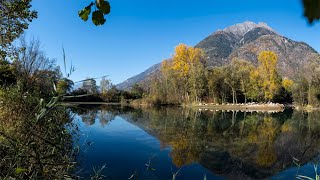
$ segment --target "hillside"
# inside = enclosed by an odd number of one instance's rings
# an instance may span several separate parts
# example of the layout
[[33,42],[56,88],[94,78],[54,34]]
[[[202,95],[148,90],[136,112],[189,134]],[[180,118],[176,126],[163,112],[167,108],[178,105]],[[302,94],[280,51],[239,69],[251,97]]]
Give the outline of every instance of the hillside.
[[[257,23],[246,21],[245,22],[233,25],[222,30],[218,30],[198,43],[195,47],[203,49],[207,56],[207,66],[221,66],[230,62],[234,58],[244,59],[250,61],[255,64],[257,64],[257,54],[264,50],[268,50],[276,52],[279,58],[278,65],[277,65],[282,76],[293,77],[299,68],[300,68],[309,60],[317,56],[318,54],[314,49],[304,42],[298,42],[290,39],[279,34],[265,23]],[[160,68],[161,63],[158,63],[149,68],[145,71],[117,85],[118,89],[128,89],[134,84],[143,82]]]
[[143,81],[148,77],[150,76],[155,72],[161,67],[161,63],[159,63],[152,66],[143,72],[128,79],[123,82],[116,85],[117,88],[120,89],[128,89],[133,85],[137,83],[139,83]]

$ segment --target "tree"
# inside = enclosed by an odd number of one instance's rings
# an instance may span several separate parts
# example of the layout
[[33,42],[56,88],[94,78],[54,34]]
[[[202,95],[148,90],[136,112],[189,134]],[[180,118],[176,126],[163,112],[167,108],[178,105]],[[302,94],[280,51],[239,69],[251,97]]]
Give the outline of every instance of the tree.
[[308,100],[307,98],[308,96],[308,90],[309,84],[306,79],[303,75],[303,72],[299,72],[299,76],[295,78],[295,82],[292,88],[292,92],[293,102],[298,105],[303,106],[306,104],[307,104]]
[[232,102],[233,104],[237,103],[237,96],[236,91],[237,93],[237,89],[239,86],[239,80],[236,74],[236,73],[233,68],[231,64],[230,66],[225,66],[224,69],[225,77],[224,79],[224,83],[228,85],[230,88],[232,92]]
[[260,90],[262,90],[262,81],[259,75],[259,71],[255,69],[251,71],[249,77],[249,84],[248,88],[247,93],[248,98],[252,100],[256,100],[260,101],[262,96],[261,94],[264,93]]
[[285,77],[284,79],[283,77],[282,84],[282,85],[286,91],[287,90],[288,92],[292,92],[292,89],[294,85],[294,82],[291,80]]
[[171,67],[172,65],[172,61],[168,60],[164,60],[161,65],[161,73],[158,74],[153,76],[153,81],[152,88],[153,92],[152,93],[157,96],[153,98],[156,99],[159,97],[163,97],[162,101],[166,103],[168,102],[168,100],[170,92],[173,93],[172,89],[176,87],[172,83],[172,79],[171,74],[172,76],[172,71]]
[[8,61],[4,60],[0,60],[0,86],[8,86],[12,85],[16,83],[16,75],[14,66],[9,63]]
[[112,86],[106,95],[104,95],[104,100],[108,102],[120,102],[121,98],[121,91],[117,89],[115,85],[112,85]]
[[233,59],[232,59],[231,63],[226,65],[222,67],[223,83],[224,83],[229,87],[231,91],[232,101],[233,104],[238,103],[238,96],[241,95],[240,97],[244,96],[244,101],[246,104],[250,86],[250,77],[249,79],[250,74],[255,68],[251,63],[247,61],[235,58]]
[[245,60],[233,59],[232,63],[234,68],[234,70],[239,81],[240,85],[240,89],[244,96],[245,102],[244,100],[245,104],[247,102],[248,92],[250,88],[250,78],[247,77],[250,77],[250,74],[255,68],[252,63],[249,62]]
[[[197,48],[189,47],[184,44],[179,44],[175,49],[175,53],[172,59],[172,69],[176,75],[177,78],[181,84],[180,83],[180,88],[182,91],[182,99],[185,103],[190,101],[188,89],[188,84],[190,88],[190,84],[188,83],[189,77],[190,79],[191,71],[190,71],[192,68],[192,71],[196,71],[196,68],[201,68],[201,63],[205,64],[205,58],[203,50],[199,48]],[[193,89],[198,88],[194,80],[192,85],[192,83],[191,82],[191,86]],[[192,74],[195,75],[195,73]]]
[[201,101],[205,93],[206,87],[206,78],[205,57],[203,50],[196,48],[190,47],[184,44],[180,44],[175,48],[175,52],[172,59],[162,61],[160,72],[155,73],[152,79],[152,84],[149,92],[149,96],[154,102],[158,102],[168,104],[172,104],[187,103],[192,102]]
[[69,91],[71,91],[74,84],[72,80],[65,78],[61,79],[60,79],[57,84],[57,93],[60,94],[66,94],[71,92]]
[[315,98],[316,94],[314,94],[319,92],[315,92],[318,86],[319,88],[320,84],[320,59],[319,57],[317,58],[312,60],[305,64],[303,68],[303,75],[305,79],[308,83],[308,93],[307,91],[308,97],[308,105],[310,105],[314,104],[316,100]]
[[196,102],[201,101],[206,89],[206,70],[203,64],[201,63],[195,63],[191,66],[190,70],[188,83],[189,83],[190,98],[192,102]]
[[82,88],[83,89],[89,94],[96,94],[97,92],[97,88],[96,81],[92,78],[87,78],[83,81]]
[[11,43],[23,33],[25,29],[27,29],[29,24],[33,19],[37,18],[37,12],[33,10],[29,10],[31,9],[31,0],[1,0],[0,3],[0,22],[1,20],[0,29],[0,59],[4,60],[7,56],[10,50],[11,47],[12,49]]
[[56,67],[51,70],[39,70],[37,73],[35,80],[32,87],[28,89],[28,92],[32,92],[34,96],[35,95],[37,94],[39,97],[46,98],[50,98],[51,95],[56,91],[54,88],[54,84],[57,84],[60,79],[61,79],[62,75],[61,70],[60,72],[60,67]]
[[105,78],[106,77],[102,77],[101,81],[100,82],[100,93],[104,94],[108,93],[106,92],[111,89],[112,85],[110,80]]
[[197,48],[189,47],[184,44],[179,44],[175,49],[175,53],[173,57],[173,67],[172,67],[180,77],[186,77],[188,74],[191,67],[192,66],[197,63],[203,62],[205,58],[204,57],[204,51],[199,48]]
[[209,70],[207,77],[208,85],[208,91],[209,97],[213,98],[213,102],[220,103],[225,103],[227,100],[228,95],[230,91],[230,89],[229,87],[224,81],[226,75],[224,67],[216,67],[214,68]]
[[[17,81],[19,85],[24,91],[28,91],[33,89],[37,83],[39,79],[42,79],[42,77],[49,77],[48,73],[56,71],[55,60],[47,58],[45,54],[40,48],[41,44],[39,40],[33,39],[28,43],[26,42],[25,38],[20,38],[20,44],[18,48],[16,48],[16,55],[14,56],[13,63],[16,69],[17,73]],[[50,82],[52,87],[54,82]]]
[[144,91],[144,89],[138,84],[134,84],[131,89],[131,93],[134,98],[137,99],[142,98]]
[[263,51],[259,53],[258,58],[259,64],[258,68],[259,76],[261,77],[262,81],[262,86],[264,93],[264,99],[270,101],[276,93],[279,88],[279,82],[277,81],[278,77],[276,66],[278,59],[277,55],[274,52],[270,51]]

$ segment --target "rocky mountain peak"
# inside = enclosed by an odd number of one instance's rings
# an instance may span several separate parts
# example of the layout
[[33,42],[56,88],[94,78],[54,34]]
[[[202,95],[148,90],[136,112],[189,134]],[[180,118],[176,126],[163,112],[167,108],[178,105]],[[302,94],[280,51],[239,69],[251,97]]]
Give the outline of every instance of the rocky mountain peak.
[[273,29],[269,27],[266,23],[262,22],[260,22],[257,24],[253,22],[249,21],[244,21],[246,22],[236,24],[228,27],[222,30],[227,33],[231,33],[238,37],[242,37],[248,32],[255,28],[259,27],[264,28],[269,30],[274,31]]

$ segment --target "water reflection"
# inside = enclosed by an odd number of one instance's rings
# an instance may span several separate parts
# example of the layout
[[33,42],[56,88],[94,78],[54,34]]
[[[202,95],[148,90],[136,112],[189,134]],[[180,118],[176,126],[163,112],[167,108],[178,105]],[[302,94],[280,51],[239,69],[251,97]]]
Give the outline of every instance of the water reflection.
[[194,163],[198,163],[215,174],[221,175],[231,178],[267,178],[290,167],[296,166],[292,158],[298,159],[300,164],[304,164],[315,158],[318,154],[320,135],[320,112],[306,113],[288,110],[282,113],[253,113],[230,111],[231,112],[214,111],[198,111],[174,107],[164,108],[140,109],[134,109],[126,107],[114,106],[102,106],[100,107],[85,107],[79,108],[75,111],[81,118],[84,123],[89,126],[98,123],[103,127],[113,120],[118,116],[141,128],[159,140],[162,148],[171,147],[170,155],[173,164],[177,167],[181,167]]
[[[122,111],[126,111],[127,108],[120,108],[117,106],[102,106],[83,105],[76,108],[72,108],[73,112],[75,113],[81,118],[82,122],[88,126],[94,125],[96,122],[97,119],[102,127],[103,127],[107,125],[110,122],[115,119],[116,116],[121,114]],[[128,109],[132,109],[130,108],[128,108]]]

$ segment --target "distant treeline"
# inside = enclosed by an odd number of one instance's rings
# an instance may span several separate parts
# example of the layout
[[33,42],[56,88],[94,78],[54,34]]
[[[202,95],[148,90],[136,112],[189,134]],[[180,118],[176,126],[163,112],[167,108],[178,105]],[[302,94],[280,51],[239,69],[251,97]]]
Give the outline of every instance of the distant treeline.
[[269,51],[262,51],[258,56],[258,65],[256,66],[248,61],[234,58],[230,63],[220,67],[213,67],[211,68],[206,66],[206,55],[201,49],[190,47],[180,43],[175,49],[175,53],[172,59],[163,61],[160,72],[154,75],[151,81],[151,85],[145,89],[144,96],[146,102],[157,104],[180,104],[200,102],[225,103],[245,103],[250,101],[259,102],[268,102],[293,103],[300,106],[308,106],[319,107],[320,81],[320,58],[308,61],[304,66],[300,68],[300,72],[296,72],[296,76],[290,78],[281,76],[278,71],[277,66],[278,58],[276,53]]
[[82,83],[79,88],[76,89],[72,91],[67,95],[72,96],[64,101],[79,102],[110,102],[114,103],[114,102],[118,103],[122,102],[123,103],[128,103],[129,101],[142,98],[144,92],[143,88],[136,84],[129,90],[121,90],[117,89],[115,85],[112,84],[111,81],[103,77],[100,81],[100,86],[98,86],[95,79],[93,78],[86,78],[86,79],[82,81]]

